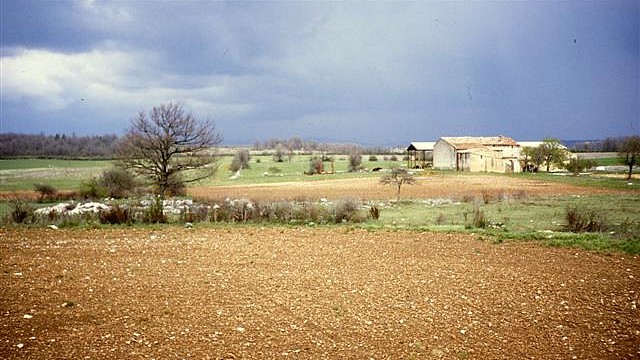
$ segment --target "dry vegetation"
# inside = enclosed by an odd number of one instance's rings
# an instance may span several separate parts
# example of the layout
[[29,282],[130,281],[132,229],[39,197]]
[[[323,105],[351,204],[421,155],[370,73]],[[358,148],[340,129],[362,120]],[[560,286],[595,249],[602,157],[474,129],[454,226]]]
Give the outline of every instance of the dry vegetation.
[[[402,186],[402,197],[410,199],[441,198],[483,197],[487,195],[496,197],[504,195],[511,195],[518,196],[598,194],[613,193],[610,189],[589,188],[560,183],[477,174],[471,175],[424,175],[416,178],[416,185]],[[304,199],[316,200],[322,198],[333,199],[356,198],[364,200],[391,199],[395,198],[395,189],[381,185],[378,178],[361,178],[358,179],[324,180],[303,182],[205,187],[197,187],[189,188],[188,192],[195,197],[211,199],[238,198],[246,198],[258,200]]]
[[640,357],[640,317],[637,309],[640,285],[640,260],[637,256],[596,254],[582,251],[550,249],[531,244],[490,244],[465,235],[331,229],[235,228],[183,229],[166,227],[157,229],[65,230],[0,229],[1,296],[0,357],[7,359],[166,358],[303,358],[454,358],[506,358],[619,359]]

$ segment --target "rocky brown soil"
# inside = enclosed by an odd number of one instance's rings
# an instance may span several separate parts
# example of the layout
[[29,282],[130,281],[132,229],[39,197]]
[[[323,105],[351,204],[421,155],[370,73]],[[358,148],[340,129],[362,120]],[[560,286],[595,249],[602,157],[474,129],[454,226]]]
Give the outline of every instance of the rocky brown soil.
[[524,243],[492,244],[468,235],[353,230],[347,227],[323,228],[194,228],[164,227],[152,229],[66,230],[36,229],[0,229],[0,358],[7,359],[433,359],[625,359],[640,358],[640,257],[631,255],[591,253],[579,250],[555,249]]

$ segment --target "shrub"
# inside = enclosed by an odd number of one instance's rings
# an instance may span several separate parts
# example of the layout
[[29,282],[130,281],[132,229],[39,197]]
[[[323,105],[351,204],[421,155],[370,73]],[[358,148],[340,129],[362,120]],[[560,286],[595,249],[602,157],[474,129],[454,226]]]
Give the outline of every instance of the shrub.
[[234,172],[236,172],[242,169],[242,166],[239,159],[236,157],[238,156],[234,156],[230,165],[229,166],[229,171]]
[[163,212],[163,201],[161,197],[157,196],[149,205],[143,212],[143,222],[148,223],[165,223],[167,219]]
[[577,176],[581,172],[586,169],[593,168],[591,167],[597,166],[596,165],[595,161],[588,159],[571,158],[568,163],[564,165],[564,167],[575,175]]
[[236,172],[242,169],[248,169],[250,168],[249,164],[250,158],[249,150],[241,149],[235,154],[233,159],[229,168],[230,171],[235,172]]
[[391,155],[389,159],[391,161],[398,161],[398,159],[396,155]]
[[336,223],[343,222],[358,222],[363,220],[356,216],[358,215],[359,205],[357,201],[352,199],[344,199],[346,200],[341,200],[335,205],[334,214],[334,218]]
[[190,223],[201,222],[207,220],[208,216],[208,212],[207,208],[202,206],[196,207],[188,207],[182,210],[180,214],[180,221],[183,223]]
[[306,174],[311,175],[320,174],[324,172],[324,164],[321,158],[316,157],[312,157],[310,160],[310,165],[309,170]]
[[33,209],[28,203],[20,199],[10,200],[9,205],[10,209],[11,219],[14,223],[23,223],[29,218],[33,216]]
[[98,214],[99,221],[103,224],[133,224],[133,217],[131,212],[128,208],[119,206],[118,204],[112,206],[110,210],[102,211]]
[[107,191],[105,187],[100,183],[98,179],[92,178],[87,181],[83,182],[79,192],[82,197],[86,199],[96,199],[103,198],[107,196]]
[[122,198],[128,195],[137,186],[135,178],[130,172],[125,169],[119,168],[112,168],[103,172],[98,184],[103,187],[109,197],[116,198]]
[[273,166],[268,169],[269,174],[270,173],[275,174],[281,173],[283,171],[280,168]]
[[442,225],[446,224],[447,220],[447,217],[443,214],[439,214],[436,219],[436,225]]
[[353,172],[357,171],[361,169],[362,157],[362,155],[356,152],[354,152],[349,155],[348,164],[348,170],[349,172]]
[[378,160],[377,156],[373,155],[370,155],[368,159],[368,161],[373,162],[378,161]]
[[287,150],[282,144],[278,144],[275,149],[273,155],[273,161],[276,162],[284,162],[284,158],[286,154]]
[[40,202],[42,202],[46,199],[50,199],[54,197],[56,195],[57,191],[53,186],[46,184],[35,184],[34,187],[35,191],[39,193],[40,198],[39,199]]
[[565,216],[566,223],[564,229],[564,230],[575,233],[588,232],[601,232],[606,230],[605,220],[595,211],[587,211],[576,206],[573,206],[566,209]]
[[465,223],[465,227],[469,229],[472,228],[479,228],[484,229],[490,224],[484,213],[481,207],[476,203],[474,206],[471,220],[469,223],[469,214],[466,210],[463,214]]

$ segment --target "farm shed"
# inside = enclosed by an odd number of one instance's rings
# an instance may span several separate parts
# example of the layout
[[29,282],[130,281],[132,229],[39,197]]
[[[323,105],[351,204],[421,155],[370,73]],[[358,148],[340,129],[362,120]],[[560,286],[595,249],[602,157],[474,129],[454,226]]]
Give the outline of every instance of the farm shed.
[[428,167],[432,164],[433,158],[433,151],[435,142],[412,142],[407,148],[407,165],[409,169],[416,168],[424,168]]
[[435,169],[480,172],[498,172],[502,173],[521,172],[521,168],[519,160],[520,154],[520,147],[513,139],[503,136],[497,136],[493,137],[442,137],[435,143],[433,151],[433,164]]

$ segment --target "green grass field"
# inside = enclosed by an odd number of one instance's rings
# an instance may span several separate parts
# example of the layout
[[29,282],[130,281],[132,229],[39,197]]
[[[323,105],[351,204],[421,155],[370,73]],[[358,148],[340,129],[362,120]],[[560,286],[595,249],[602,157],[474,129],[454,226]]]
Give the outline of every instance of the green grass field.
[[2,159],[0,162],[0,191],[16,191],[33,190],[35,184],[47,184],[52,186],[59,190],[77,190],[81,187],[82,182],[98,176],[106,169],[110,167],[112,163],[111,161],[98,160],[69,160],[47,159]]
[[[213,179],[207,179],[197,184],[202,186],[217,185],[241,185],[261,183],[308,181],[365,177],[374,176],[379,176],[379,174],[370,172],[366,172],[348,173],[348,156],[336,156],[334,164],[334,174],[328,174],[321,177],[304,175],[304,173],[309,171],[311,155],[296,155],[290,161],[280,162],[275,162],[271,156],[262,155],[258,156],[252,156],[249,164],[251,168],[242,170],[240,176],[236,179],[231,179],[234,173],[230,172],[229,168],[232,158],[227,156],[220,159],[218,171]],[[382,156],[378,156],[379,161],[368,161],[368,156],[363,156],[362,167],[368,171],[376,167],[387,168],[406,166],[406,163],[402,161],[383,161]],[[324,162],[325,172],[330,172],[331,168],[331,162]]]

